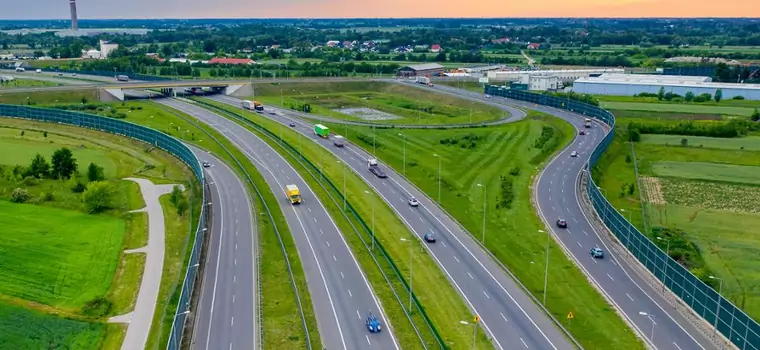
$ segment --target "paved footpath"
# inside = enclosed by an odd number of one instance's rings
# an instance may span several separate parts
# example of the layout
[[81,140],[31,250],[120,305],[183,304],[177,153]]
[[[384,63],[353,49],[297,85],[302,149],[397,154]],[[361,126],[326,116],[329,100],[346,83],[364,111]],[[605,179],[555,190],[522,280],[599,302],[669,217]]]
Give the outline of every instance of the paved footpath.
[[163,268],[165,251],[165,220],[159,199],[162,195],[170,193],[175,185],[155,185],[150,180],[135,178],[124,178],[139,184],[146,207],[137,211],[145,211],[148,215],[148,243],[146,247],[125,251],[124,254],[137,253],[146,253],[145,267],[134,311],[123,315],[111,317],[108,322],[115,323],[124,323],[128,324],[126,335],[121,350],[131,350],[144,349],[148,338],[158,297]]

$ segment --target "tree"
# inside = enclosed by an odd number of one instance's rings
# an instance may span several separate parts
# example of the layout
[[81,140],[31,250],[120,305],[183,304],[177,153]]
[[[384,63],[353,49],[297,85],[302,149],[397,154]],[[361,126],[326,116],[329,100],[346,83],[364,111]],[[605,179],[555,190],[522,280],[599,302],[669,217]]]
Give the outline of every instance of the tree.
[[110,184],[106,182],[97,181],[90,184],[83,194],[83,200],[87,213],[97,213],[109,208],[112,206],[113,196],[113,190]]
[[42,155],[38,153],[32,160],[31,164],[29,167],[26,176],[32,176],[36,178],[41,178],[49,176],[50,166],[46,160]]
[[660,88],[657,95],[658,100],[662,101],[663,100],[665,96],[665,92],[664,87],[660,87]]
[[43,131],[43,137],[46,138],[47,138],[48,135],[47,131]]
[[757,109],[759,108],[755,108],[754,111],[751,116],[751,120],[756,122],[760,120],[760,110]]
[[102,168],[94,163],[90,163],[88,167],[87,177],[90,182],[101,181],[105,179],[103,166]]
[[16,203],[23,203],[27,201],[31,198],[30,194],[24,189],[20,188],[15,188],[11,195],[11,202]]
[[718,88],[720,89],[717,89],[713,96],[716,103],[719,103],[721,101],[722,97],[722,89]]
[[172,191],[170,195],[170,201],[173,205],[178,206],[179,203],[182,198],[182,193],[181,189],[178,185],[174,185]]
[[693,92],[689,91],[688,90],[684,96],[685,101],[690,102],[692,102],[693,101],[695,96]]
[[437,62],[446,62],[447,58],[446,53],[442,51],[441,51],[436,55],[434,60]]
[[682,138],[680,142],[681,146],[685,147],[688,146],[688,139],[686,138]]
[[52,170],[51,174],[54,178],[59,179],[69,179],[77,170],[77,164],[76,160],[73,156],[72,152],[67,148],[64,147],[55,151],[51,159],[52,165]]

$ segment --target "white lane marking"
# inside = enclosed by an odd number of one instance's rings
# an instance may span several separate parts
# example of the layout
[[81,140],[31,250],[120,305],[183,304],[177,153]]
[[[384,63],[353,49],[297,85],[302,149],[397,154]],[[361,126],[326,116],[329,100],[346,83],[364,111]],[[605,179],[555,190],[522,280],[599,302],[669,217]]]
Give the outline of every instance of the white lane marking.
[[678,345],[677,343],[673,342],[673,344],[678,350],[682,350]]
[[508,322],[508,320],[503,313],[500,312],[501,317],[503,318],[505,322]]
[[330,245],[329,241],[325,241],[327,246],[330,247]]
[[237,261],[235,257],[234,262],[235,267],[237,265]]
[[317,219],[315,218],[313,218],[314,222],[317,223]]
[[631,301],[635,301],[634,300],[627,292],[626,295]]
[[526,348],[528,348],[528,346],[524,340],[522,339],[524,338],[520,338],[520,340],[523,344],[525,347]]
[[236,251],[238,246],[236,242],[235,244],[235,249]]
[[234,325],[234,317],[231,317],[230,322],[230,326]]
[[474,279],[472,275],[468,272],[467,271],[468,276],[472,279]]
[[352,293],[350,289],[348,289],[348,294],[349,292],[350,297],[353,297]]
[[484,291],[482,291],[485,296],[489,299],[490,299],[490,296]]
[[357,316],[359,320],[361,320],[361,316],[358,309],[357,311],[356,309]]
[[324,233],[322,229],[318,230],[321,232],[319,233],[323,235]]
[[365,337],[369,345],[371,346],[371,343],[369,338],[368,335],[365,334]]
[[336,256],[334,255],[332,256],[334,261],[337,261]]
[[447,247],[445,243],[443,242],[440,243],[444,246],[442,247]]
[[340,273],[342,280],[344,277],[344,275],[342,271]]
[[582,246],[580,242],[576,242],[578,246],[582,248]]
[[233,278],[233,283],[236,283],[236,275],[234,275]]
[[236,238],[238,236],[238,232],[236,230],[235,234]]
[[609,274],[606,275],[614,282],[614,278]]
[[235,303],[235,300],[236,298],[234,293],[232,296],[232,303]]
[[309,208],[306,209],[310,212],[311,212],[311,209]]
[[[215,272],[214,285],[213,289],[209,320],[209,325],[205,347],[208,350],[211,336],[212,328],[212,324],[211,320],[213,320],[214,309],[219,273],[220,260],[221,260],[222,243],[224,235],[224,220],[221,220],[220,229],[221,232],[219,236],[218,251]],[[224,212],[224,205],[221,196],[221,191],[217,191],[217,196],[219,200],[220,206],[220,212]]]
[[457,261],[458,264],[460,262],[458,258],[455,256],[452,257]]

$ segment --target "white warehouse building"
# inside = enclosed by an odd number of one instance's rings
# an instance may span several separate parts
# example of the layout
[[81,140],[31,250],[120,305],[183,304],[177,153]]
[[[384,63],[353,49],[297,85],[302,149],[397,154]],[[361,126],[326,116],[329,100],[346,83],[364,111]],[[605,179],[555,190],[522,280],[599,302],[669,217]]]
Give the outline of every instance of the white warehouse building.
[[551,76],[556,77],[559,83],[563,83],[572,82],[578,79],[601,75],[607,73],[616,73],[621,74],[625,73],[625,69],[615,68],[603,68],[599,69],[580,69],[558,70],[545,70],[523,71],[491,71],[487,72],[488,81],[518,81],[524,84],[528,84],[530,80],[530,77],[539,76]]
[[580,78],[573,83],[573,91],[579,93],[605,95],[632,96],[641,93],[658,93],[661,87],[665,91],[684,96],[688,91],[696,95],[707,93],[714,95],[717,90],[721,88],[723,99],[730,99],[736,96],[741,96],[748,100],[760,100],[760,84],[716,83],[710,77],[642,75],[620,74],[603,74],[597,77]]

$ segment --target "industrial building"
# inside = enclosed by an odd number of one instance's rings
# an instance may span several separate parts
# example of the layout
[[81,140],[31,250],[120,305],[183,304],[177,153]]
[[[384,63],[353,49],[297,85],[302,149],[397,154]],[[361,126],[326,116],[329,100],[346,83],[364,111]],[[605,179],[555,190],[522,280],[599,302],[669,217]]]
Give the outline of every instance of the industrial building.
[[565,84],[581,78],[585,78],[591,76],[597,76],[606,73],[625,73],[625,69],[613,68],[603,68],[601,69],[584,69],[562,70],[545,70],[523,71],[489,71],[487,74],[489,81],[501,81],[510,82],[519,81],[523,84],[529,84],[530,76],[555,76],[559,83]]
[[730,99],[736,96],[741,96],[748,100],[760,100],[760,84],[717,83],[708,77],[680,76],[645,75],[623,74],[604,74],[600,76],[577,79],[573,85],[573,92],[580,93],[606,95],[631,96],[642,93],[658,93],[661,87],[667,93],[668,92],[683,96],[688,92],[698,95],[705,93],[714,95],[717,90],[721,88],[723,99]]
[[413,77],[431,75],[437,75],[444,72],[445,67],[439,64],[435,63],[430,63],[426,64],[423,64],[407,66],[402,67],[397,70],[397,76],[400,77],[407,77],[405,78]]

